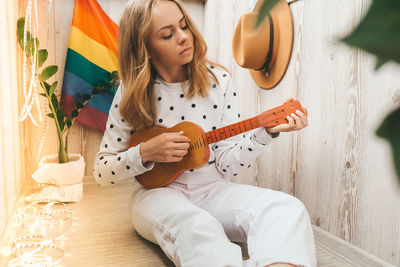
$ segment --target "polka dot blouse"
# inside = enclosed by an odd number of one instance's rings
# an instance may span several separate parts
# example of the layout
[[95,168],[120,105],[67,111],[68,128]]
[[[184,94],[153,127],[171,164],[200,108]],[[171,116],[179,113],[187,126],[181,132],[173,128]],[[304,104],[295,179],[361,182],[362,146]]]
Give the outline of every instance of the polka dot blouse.
[[[216,76],[219,83],[213,81],[209,90],[209,95],[205,98],[198,96],[191,98],[186,97],[189,87],[189,82],[179,83],[168,83],[157,77],[154,88],[156,105],[156,126],[171,127],[183,121],[190,121],[201,126],[205,132],[219,128],[246,119],[241,117],[239,110],[239,94],[232,82],[231,76],[218,66],[209,66]],[[139,151],[141,144],[127,149],[130,141],[136,131],[130,127],[120,115],[119,106],[124,90],[122,84],[117,91],[110,109],[106,129],[98,152],[95,161],[93,170],[96,181],[103,186],[114,184],[127,180],[134,180],[134,177],[154,168],[154,162],[148,162],[144,167]],[[229,179],[238,175],[241,170],[251,167],[255,160],[262,152],[266,146],[272,139],[262,127],[210,145],[210,157],[207,164],[198,169],[184,171],[176,181],[188,184],[203,184],[213,180],[227,178]]]

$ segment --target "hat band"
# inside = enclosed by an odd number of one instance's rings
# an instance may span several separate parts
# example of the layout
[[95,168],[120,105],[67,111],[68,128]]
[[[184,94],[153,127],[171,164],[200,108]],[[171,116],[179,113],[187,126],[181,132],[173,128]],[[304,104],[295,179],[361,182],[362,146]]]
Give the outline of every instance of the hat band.
[[273,52],[274,34],[273,22],[272,18],[270,14],[267,14],[268,18],[270,27],[270,35],[269,50],[267,54],[266,60],[264,64],[261,68],[255,70],[257,70],[257,71],[261,70],[265,68],[267,78],[270,74],[270,64],[272,57]]

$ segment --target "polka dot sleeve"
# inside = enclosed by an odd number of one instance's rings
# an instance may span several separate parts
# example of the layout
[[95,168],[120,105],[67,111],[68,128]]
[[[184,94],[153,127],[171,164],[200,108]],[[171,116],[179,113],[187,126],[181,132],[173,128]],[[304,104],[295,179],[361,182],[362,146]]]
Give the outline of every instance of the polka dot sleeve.
[[141,144],[128,149],[129,143],[134,131],[125,121],[121,116],[119,109],[119,105],[122,97],[122,86],[120,86],[115,95],[110,109],[105,132],[98,152],[95,161],[93,170],[95,179],[100,185],[105,186],[115,184],[127,180],[131,180],[136,176],[141,174],[153,168],[154,163],[143,166],[139,150]]
[[[216,143],[213,148],[216,158],[216,167],[226,178],[231,178],[239,174],[240,171],[251,166],[259,155],[263,152],[265,147],[273,138],[267,133],[263,127],[255,129],[244,134],[240,134]],[[229,79],[226,84],[224,102],[222,119],[221,123],[221,127],[241,121],[245,119],[240,117],[239,110],[239,93],[234,87],[231,77],[224,77]]]

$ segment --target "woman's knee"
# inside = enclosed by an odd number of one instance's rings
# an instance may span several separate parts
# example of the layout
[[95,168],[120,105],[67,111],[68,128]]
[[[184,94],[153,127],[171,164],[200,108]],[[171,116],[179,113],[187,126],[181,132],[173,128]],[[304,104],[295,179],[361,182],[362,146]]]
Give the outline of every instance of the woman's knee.
[[198,237],[203,236],[215,236],[216,234],[221,235],[221,234],[225,235],[224,230],[222,226],[215,217],[214,217],[206,211],[200,209],[196,211],[198,212],[193,212],[193,214],[188,214],[184,222],[182,223],[180,231],[186,235],[188,234],[193,235]]
[[295,220],[302,219],[309,220],[309,215],[306,207],[303,202],[299,199],[289,194],[283,192],[275,191],[273,196],[269,195],[268,198],[274,198],[274,200],[272,201],[265,199],[260,198],[258,202],[262,207],[257,208],[254,218],[256,219],[260,219],[260,217],[265,217],[269,218],[276,217],[274,218],[279,219],[287,218],[284,220]]
[[306,207],[303,202],[299,199],[293,196],[289,195],[290,196],[288,201],[289,203],[290,209],[293,213],[291,214],[307,218],[308,219],[309,219],[309,215]]

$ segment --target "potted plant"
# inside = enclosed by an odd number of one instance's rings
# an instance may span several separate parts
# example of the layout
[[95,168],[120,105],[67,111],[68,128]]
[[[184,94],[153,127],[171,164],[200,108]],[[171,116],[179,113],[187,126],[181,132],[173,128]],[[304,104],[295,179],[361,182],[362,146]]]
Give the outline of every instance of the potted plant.
[[50,112],[46,116],[52,118],[55,124],[58,138],[58,154],[51,155],[44,157],[40,160],[39,167],[32,176],[38,183],[43,183],[60,186],[76,185],[82,182],[85,166],[83,157],[78,154],[68,153],[68,137],[71,129],[79,113],[89,101],[96,95],[117,87],[119,82],[118,75],[116,71],[110,74],[108,82],[104,81],[102,85],[95,85],[90,94],[78,94],[82,101],[74,100],[76,108],[68,114],[62,109],[61,100],[55,94],[58,84],[57,80],[50,84],[49,79],[55,75],[59,67],[55,65],[43,66],[48,57],[48,51],[45,49],[39,49],[39,40],[28,31],[25,31],[25,18],[21,17],[17,23],[17,36],[19,44],[24,51],[27,60],[31,65],[36,63],[35,81],[38,81],[44,92],[39,94],[46,98]]

